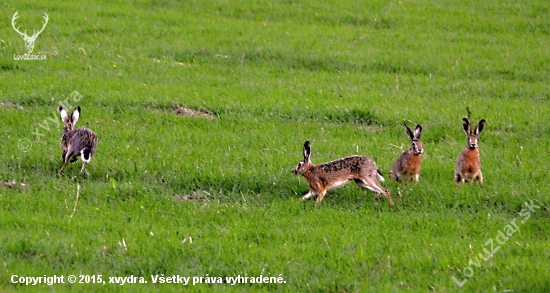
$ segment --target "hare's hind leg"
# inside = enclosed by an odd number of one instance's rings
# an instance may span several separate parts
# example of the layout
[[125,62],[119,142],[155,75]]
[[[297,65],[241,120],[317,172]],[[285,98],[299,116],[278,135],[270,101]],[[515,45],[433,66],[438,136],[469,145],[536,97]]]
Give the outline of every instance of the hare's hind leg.
[[465,183],[465,179],[459,172],[455,172],[454,180],[455,184]]
[[379,190],[378,190],[363,180],[361,179],[354,179],[354,183],[355,182],[357,186],[367,189],[375,193],[377,198],[379,198],[379,194],[380,194]]
[[389,191],[383,187],[375,180],[365,181],[367,180],[361,179],[354,179],[355,183],[359,186],[363,188],[365,188],[375,193],[377,197],[378,198],[380,194],[382,194],[386,197],[388,198],[389,202],[393,205],[394,203]]
[[80,173],[80,174],[84,173],[85,168],[87,164],[88,163],[90,162],[93,154],[89,151],[90,150],[86,148],[80,151],[82,152],[80,152],[82,163],[82,167]]
[[87,164],[87,161],[83,160],[82,161],[82,167],[79,173],[82,174],[84,171]]
[[400,183],[404,183],[404,182],[403,178],[405,177],[404,174],[395,173],[392,171],[390,171],[389,178],[390,176],[390,181],[394,181]]
[[398,181],[398,178],[396,174],[392,171],[390,171],[389,175],[390,181]]

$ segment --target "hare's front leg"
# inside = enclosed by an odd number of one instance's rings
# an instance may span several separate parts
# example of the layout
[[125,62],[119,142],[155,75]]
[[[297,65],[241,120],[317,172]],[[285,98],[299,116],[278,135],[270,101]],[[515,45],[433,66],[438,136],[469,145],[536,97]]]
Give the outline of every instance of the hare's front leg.
[[64,172],[65,168],[66,168],[69,161],[68,154],[67,150],[66,152],[65,150],[63,153],[64,157],[63,155],[63,164],[59,172],[60,174]]
[[319,191],[318,196],[316,200],[316,205],[320,204],[323,199],[325,195],[327,190],[326,189],[324,190]]
[[477,170],[479,171],[473,176],[472,183],[476,181],[476,180],[479,181],[480,184],[483,184],[483,176],[481,170]]
[[311,190],[309,192],[304,195],[301,199],[301,201],[304,201],[308,199],[317,194],[315,191]]
[[64,164],[65,162],[65,160],[67,152],[68,151],[64,150],[62,152],[62,160]]
[[59,173],[63,173],[65,170],[65,169],[70,161],[72,155],[72,151],[73,151],[71,147],[67,148],[69,149],[63,150],[63,164],[61,169],[59,172]]
[[67,160],[65,161],[64,162],[59,172],[60,174],[63,173],[67,165],[68,161]]

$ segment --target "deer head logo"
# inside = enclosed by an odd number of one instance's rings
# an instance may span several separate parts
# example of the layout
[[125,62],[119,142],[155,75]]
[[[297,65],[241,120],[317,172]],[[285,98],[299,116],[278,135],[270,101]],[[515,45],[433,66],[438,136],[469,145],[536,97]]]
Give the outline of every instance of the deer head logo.
[[43,26],[39,31],[35,30],[33,32],[32,36],[28,36],[26,33],[26,29],[24,32],[20,32],[19,27],[16,27],[16,20],[19,16],[18,15],[18,11],[16,11],[12,18],[11,24],[15,31],[20,34],[23,39],[25,43],[25,47],[28,54],[32,53],[34,48],[34,44],[37,38],[40,34],[45,28],[47,24],[49,19],[47,14],[45,13],[44,17],[45,22],[43,22]]

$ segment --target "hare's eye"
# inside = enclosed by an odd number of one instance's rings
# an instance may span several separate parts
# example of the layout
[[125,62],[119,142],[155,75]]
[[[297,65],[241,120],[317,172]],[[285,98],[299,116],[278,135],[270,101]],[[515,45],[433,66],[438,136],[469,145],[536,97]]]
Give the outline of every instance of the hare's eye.
[[302,167],[303,163],[304,162],[299,162],[298,166],[299,168]]

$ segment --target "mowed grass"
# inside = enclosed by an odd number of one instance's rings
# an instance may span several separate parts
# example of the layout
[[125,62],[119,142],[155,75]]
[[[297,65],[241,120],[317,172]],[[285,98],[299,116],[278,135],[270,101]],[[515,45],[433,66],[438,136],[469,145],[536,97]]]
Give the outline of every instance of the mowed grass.
[[[88,4],[59,1],[5,1],[0,32],[0,112],[2,143],[0,150],[0,182],[26,183],[0,189],[0,291],[115,291],[136,292],[167,291],[396,292],[547,292],[550,288],[550,224],[548,175],[550,140],[550,69],[550,5],[544,1],[517,2],[513,1],[368,1],[331,1],[261,1],[113,1]],[[298,200],[307,190],[307,181],[289,172],[302,157],[303,142],[310,139],[314,164],[349,155],[369,155],[386,175],[395,159],[410,145],[402,123],[422,124],[425,152],[419,184],[384,183],[395,199],[395,206],[352,184],[329,192],[320,205]],[[83,176],[79,176],[80,160],[60,176],[62,124],[55,109],[65,100],[73,107],[80,104],[83,111],[78,125],[92,129],[99,135],[99,149]],[[469,109],[472,123],[488,120],[479,142],[485,184],[455,186],[452,181],[457,156],[467,142],[460,122]],[[10,282],[12,276],[72,275],[114,277],[143,276],[149,284],[75,284],[26,286]],[[282,276],[284,284],[198,284],[152,284],[152,275],[197,277]],[[13,54],[24,54],[23,41],[9,25],[15,11],[19,11],[18,25],[30,31],[41,26],[43,12],[49,13],[49,24],[36,41],[34,54],[47,54],[47,61],[13,61]],[[178,116],[174,112],[176,106],[207,111],[214,119]],[[513,222],[520,228],[505,241],[496,236]],[[526,218],[525,202],[539,206]],[[71,94],[75,90],[82,95],[76,102]],[[185,201],[188,194],[205,198]],[[478,257],[494,251],[487,261]],[[31,150],[21,151],[23,141]],[[460,288],[453,277],[465,283]]]

